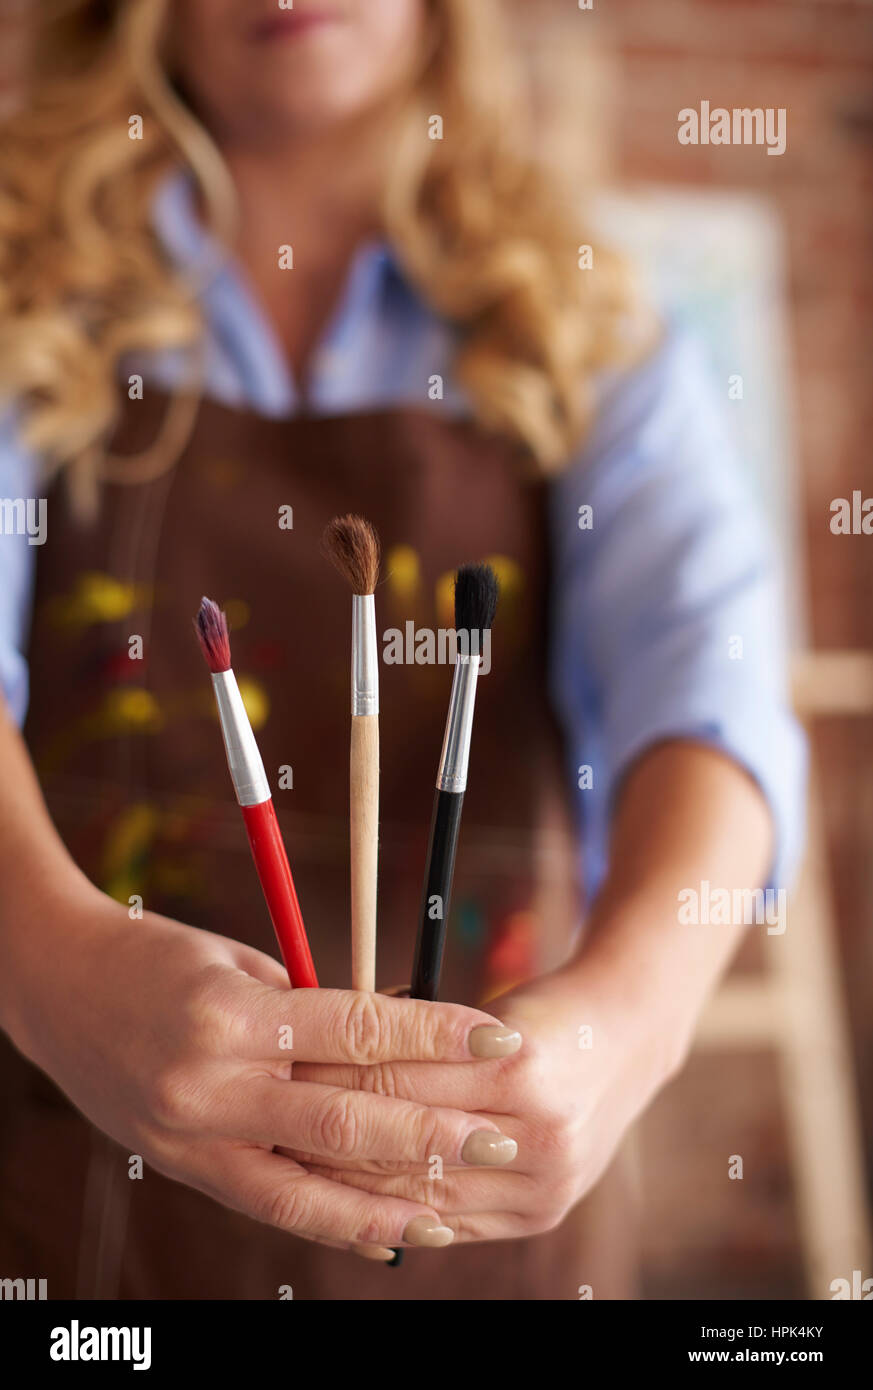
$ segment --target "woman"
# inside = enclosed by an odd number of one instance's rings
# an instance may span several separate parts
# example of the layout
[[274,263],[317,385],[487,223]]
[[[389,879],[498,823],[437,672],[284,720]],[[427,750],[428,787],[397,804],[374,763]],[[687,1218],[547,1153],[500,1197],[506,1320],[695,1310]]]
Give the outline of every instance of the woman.
[[[6,526],[0,664],[10,717],[2,728],[2,1021],[8,1035],[1,1224],[4,1268],[48,1274],[50,1297],[274,1297],[290,1284],[299,1298],[571,1298],[632,1293],[610,1175],[587,1201],[632,1121],[684,1060],[698,1013],[736,946],[743,924],[691,929],[677,918],[678,893],[701,882],[750,888],[781,881],[796,849],[802,754],[782,701],[765,552],[691,349],[668,333],[644,348],[643,316],[618,260],[596,246],[591,270],[577,249],[589,241],[525,153],[519,94],[496,3],[430,0],[301,0],[295,6],[77,0],[39,35],[27,103],[4,132],[0,224],[2,383],[9,398],[1,488],[11,501],[48,494],[44,546]],[[434,1005],[347,991],[347,598],[317,550],[323,524],[349,510],[375,522],[388,557],[379,602],[383,626],[450,626],[445,579],[461,561],[491,556],[503,579],[492,672],[483,680],[442,1000]],[[227,602],[240,672],[276,793],[322,984],[290,996],[272,951],[188,624],[203,590]],[[447,672],[414,664],[384,671],[379,973],[407,979]],[[394,1273],[393,1247],[429,1246]],[[580,862],[589,910],[581,938]]]

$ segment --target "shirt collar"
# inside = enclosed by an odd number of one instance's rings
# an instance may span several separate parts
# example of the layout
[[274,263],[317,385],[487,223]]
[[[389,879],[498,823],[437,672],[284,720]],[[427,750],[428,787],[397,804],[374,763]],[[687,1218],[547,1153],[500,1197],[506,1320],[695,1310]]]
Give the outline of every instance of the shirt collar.
[[[186,170],[176,170],[158,188],[152,208],[153,227],[170,260],[186,279],[202,304],[206,322],[207,390],[230,404],[248,405],[270,416],[293,414],[302,406],[301,394],[276,333],[239,264],[198,218],[193,177]],[[408,337],[418,342],[431,316],[408,284],[388,243],[375,240],[361,244],[353,257],[337,303],[313,355],[308,408],[327,409],[382,399],[386,390],[380,356],[388,326],[404,324]]]
[[[159,240],[175,266],[184,273],[189,274],[204,287],[218,275],[231,269],[238,270],[230,254],[203,224],[197,214],[193,177],[186,171],[178,168],[168,175],[159,186],[152,206],[152,221]],[[409,297],[415,297],[388,240],[373,239],[361,244],[352,260],[348,281],[356,299],[367,290],[402,288]]]

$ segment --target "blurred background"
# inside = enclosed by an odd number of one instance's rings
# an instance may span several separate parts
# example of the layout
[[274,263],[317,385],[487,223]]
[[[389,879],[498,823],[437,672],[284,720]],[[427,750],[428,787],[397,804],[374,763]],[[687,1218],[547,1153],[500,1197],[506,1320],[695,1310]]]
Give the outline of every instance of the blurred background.
[[[786,937],[750,940],[704,1027],[692,1063],[646,1116],[634,1148],[643,1216],[644,1294],[649,1297],[832,1297],[830,1283],[870,1256],[863,1228],[873,1168],[873,536],[832,534],[831,501],[873,492],[873,6],[849,0],[683,0],[604,2],[582,11],[573,0],[525,0],[514,7],[543,94],[561,89],[578,111],[559,138],[543,95],[544,148],[561,163],[578,165],[578,182],[600,181],[595,203],[606,230],[634,251],[663,309],[691,325],[704,343],[746,466],[770,515],[786,579],[798,709],[810,726],[814,766],[810,856],[790,902]],[[786,108],[787,151],[770,157],[763,146],[679,144],[678,111],[704,102],[712,108]],[[728,1180],[728,1158],[735,1153],[745,1161],[742,1182]]]
[[[786,937],[754,935],[706,1021],[689,1068],[655,1103],[632,1143],[640,1200],[646,1298],[831,1297],[830,1284],[867,1259],[861,1278],[873,1277],[864,1231],[873,1167],[873,602],[873,536],[832,534],[831,502],[873,493],[873,259],[873,5],[847,0],[597,0],[585,10],[574,0],[509,0],[537,95],[542,153],[569,171],[603,233],[631,249],[663,310],[691,325],[705,346],[746,469],[770,518],[783,573],[794,644],[797,706],[810,725],[815,773],[810,857],[790,903]],[[764,146],[679,144],[678,112],[706,101],[714,108],[786,108],[786,153],[771,157]],[[0,108],[12,102],[26,77],[29,0],[0,0]],[[730,1156],[743,1157],[742,1182],[727,1178]]]

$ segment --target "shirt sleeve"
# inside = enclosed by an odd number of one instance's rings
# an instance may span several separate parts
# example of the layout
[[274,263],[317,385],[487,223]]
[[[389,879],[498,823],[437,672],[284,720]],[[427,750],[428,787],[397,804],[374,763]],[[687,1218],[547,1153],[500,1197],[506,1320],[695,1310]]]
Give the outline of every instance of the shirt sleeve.
[[805,740],[788,707],[779,563],[768,540],[762,510],[743,485],[714,390],[692,341],[672,334],[642,368],[604,386],[597,423],[580,457],[552,488],[550,514],[555,560],[551,677],[554,700],[566,734],[581,825],[583,870],[589,897],[594,896],[607,868],[608,823],[614,792],[627,769],[646,748],[667,738],[691,738],[726,753],[751,774],[767,798],[775,825],[776,853],[767,887],[788,885],[804,838]]
[[[28,695],[28,669],[25,655],[28,641],[36,554],[45,534],[40,535],[38,525],[27,527],[27,500],[31,499],[30,517],[36,523],[39,514],[35,494],[37,472],[33,458],[19,441],[17,423],[13,412],[0,416],[0,691],[16,723],[21,727],[26,714]],[[50,516],[46,513],[46,530],[50,523]]]

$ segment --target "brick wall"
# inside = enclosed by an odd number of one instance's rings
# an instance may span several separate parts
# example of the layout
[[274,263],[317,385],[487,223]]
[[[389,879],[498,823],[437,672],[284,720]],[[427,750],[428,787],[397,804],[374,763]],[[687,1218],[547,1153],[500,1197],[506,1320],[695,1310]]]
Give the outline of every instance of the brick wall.
[[[787,314],[794,373],[795,428],[808,577],[807,603],[815,646],[873,648],[873,536],[833,536],[829,529],[831,499],[873,492],[873,6],[832,0],[594,0],[595,10],[581,13],[573,0],[521,1],[518,18],[531,33],[542,28],[539,67],[548,66],[550,52],[599,58],[600,77],[594,123],[580,124],[578,135],[608,141],[613,170],[620,180],[760,193],[771,201],[784,223],[788,251]],[[707,1116],[715,1065],[700,1059],[656,1109],[644,1132],[664,1200],[648,1213],[649,1287],[654,1294],[755,1294],[802,1296],[792,1238],[791,1189],[778,1117],[779,1093],[769,1069],[756,1060],[719,1065],[720,1108],[734,1085],[758,1160],[741,1209],[714,1190],[683,1227],[684,1191],[707,1191],[708,1175],[670,1159]],[[873,1150],[873,718],[819,720],[814,733],[839,914],[841,951],[865,1114],[869,1155]],[[706,99],[713,106],[787,108],[787,150],[782,157],[768,157],[759,146],[681,146],[677,139],[677,113]],[[698,1219],[703,1209],[710,1213],[706,1231]]]

